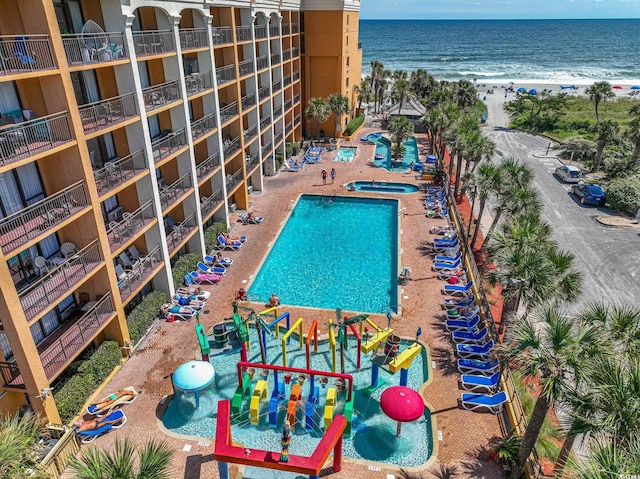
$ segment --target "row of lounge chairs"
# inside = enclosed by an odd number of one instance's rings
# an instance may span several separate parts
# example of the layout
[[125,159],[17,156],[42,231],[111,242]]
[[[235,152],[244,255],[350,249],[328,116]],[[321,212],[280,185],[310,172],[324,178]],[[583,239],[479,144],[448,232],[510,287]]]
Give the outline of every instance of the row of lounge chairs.
[[137,398],[139,393],[134,387],[129,386],[96,402],[89,405],[86,410],[87,415],[98,419],[90,419],[91,425],[95,429],[81,430],[82,420],[75,425],[76,434],[83,444],[87,444],[93,442],[98,437],[112,430],[121,428],[126,422],[127,418],[123,411],[119,408],[124,405],[134,402]]
[[294,172],[298,172],[304,169],[305,165],[310,164],[315,164],[319,163],[322,155],[326,150],[326,148],[322,146],[323,147],[311,147],[307,149],[303,158],[297,161],[292,157],[288,160],[284,162],[283,167],[284,171]]

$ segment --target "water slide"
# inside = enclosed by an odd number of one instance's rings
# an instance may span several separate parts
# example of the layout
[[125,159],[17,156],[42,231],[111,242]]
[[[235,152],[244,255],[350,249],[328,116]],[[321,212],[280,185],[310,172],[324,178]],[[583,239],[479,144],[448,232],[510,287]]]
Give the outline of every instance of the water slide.
[[260,402],[267,399],[268,393],[268,384],[266,380],[259,380],[257,383],[252,395],[250,403],[250,421],[252,425],[258,425],[260,420]]
[[324,429],[326,433],[333,420],[333,411],[336,404],[337,392],[336,388],[331,387],[327,391],[326,400],[324,412]]
[[416,342],[410,346],[405,350],[396,356],[393,361],[390,362],[388,366],[391,373],[395,373],[400,370],[409,368],[414,358],[421,352],[422,346]]
[[296,384],[292,386],[289,401],[287,407],[287,413],[286,417],[289,422],[292,429],[294,428],[296,420],[296,413],[298,404],[302,398],[302,393],[301,395],[302,388],[300,384]]
[[244,373],[242,376],[242,382],[236,390],[232,399],[231,406],[231,411],[233,419],[235,420],[239,419],[241,413],[243,400],[247,398],[251,395],[251,381],[250,377],[248,373]]

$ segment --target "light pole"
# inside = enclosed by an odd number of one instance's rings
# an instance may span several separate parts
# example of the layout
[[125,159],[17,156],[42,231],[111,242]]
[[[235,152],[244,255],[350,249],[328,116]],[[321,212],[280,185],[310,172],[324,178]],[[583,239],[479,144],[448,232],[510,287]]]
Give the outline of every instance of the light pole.
[[477,193],[477,185],[473,185],[471,209],[469,219],[469,224],[467,234],[467,238],[469,238],[471,233],[471,229],[473,222],[473,210],[474,210]]

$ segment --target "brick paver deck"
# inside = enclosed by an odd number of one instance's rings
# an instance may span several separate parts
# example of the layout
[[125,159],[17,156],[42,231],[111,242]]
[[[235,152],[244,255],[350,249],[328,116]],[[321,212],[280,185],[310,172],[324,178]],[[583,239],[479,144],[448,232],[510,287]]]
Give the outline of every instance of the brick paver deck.
[[[418,326],[423,328],[422,341],[428,344],[435,367],[433,382],[423,391],[443,440],[434,437],[437,459],[431,464],[414,472],[422,472],[422,477],[501,478],[499,468],[488,459],[487,440],[500,433],[498,418],[490,414],[472,413],[459,408],[460,391],[452,346],[449,337],[442,325],[442,283],[431,269],[431,260],[426,248],[430,227],[435,224],[445,224],[443,220],[426,219],[422,193],[406,195],[384,195],[399,198],[403,209],[401,220],[401,265],[412,267],[411,280],[402,291],[402,314],[392,323],[393,330],[412,338]],[[224,252],[236,261],[219,285],[207,287],[213,294],[201,319],[207,329],[232,314],[231,303],[237,290],[253,275],[289,213],[290,205],[301,192],[355,195],[360,193],[347,192],[340,186],[352,180],[408,181],[420,183],[413,174],[388,173],[385,169],[372,167],[373,146],[354,141],[360,147],[353,163],[332,162],[334,152],[325,153],[320,164],[308,166],[300,172],[282,172],[265,180],[265,192],[250,195],[253,211],[266,219],[259,225],[245,225],[234,223],[233,234],[247,234],[248,240],[239,252]],[[217,467],[213,457],[213,430],[208,446],[198,445],[198,441],[168,436],[160,430],[158,413],[162,399],[172,394],[170,375],[180,364],[196,356],[198,349],[192,323],[162,323],[140,351],[129,360],[106,387],[104,392],[131,385],[143,391],[137,401],[124,407],[129,420],[125,426],[98,439],[95,443],[101,447],[109,447],[116,437],[127,437],[141,442],[153,437],[167,440],[176,450],[174,462],[175,478],[218,478]],[[380,471],[369,470],[367,466],[345,458],[343,470],[336,478],[387,478],[387,473],[398,474],[397,470],[382,467]],[[320,171],[336,167],[337,177],[335,185],[323,185]],[[285,308],[295,317],[310,318],[318,314],[302,308]],[[242,468],[232,466],[232,477],[241,477]],[[378,324],[386,324],[386,317],[373,317]],[[189,453],[182,450],[185,444],[192,445]]]

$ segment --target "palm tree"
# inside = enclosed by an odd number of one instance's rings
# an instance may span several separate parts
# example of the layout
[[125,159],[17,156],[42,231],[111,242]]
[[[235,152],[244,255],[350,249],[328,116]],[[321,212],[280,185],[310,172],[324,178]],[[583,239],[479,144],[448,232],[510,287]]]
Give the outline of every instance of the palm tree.
[[538,381],[541,389],[523,437],[522,444],[519,451],[517,465],[514,469],[511,478],[516,479],[522,477],[524,467],[534,447],[544,420],[550,407],[567,395],[573,385],[580,380],[586,369],[586,365],[590,359],[589,355],[598,336],[595,328],[579,323],[564,315],[555,307],[546,307],[525,318],[519,318],[512,343],[503,343],[500,349],[501,360],[517,367],[524,378]]
[[604,440],[597,441],[591,448],[587,456],[586,460],[581,458],[571,461],[571,468],[573,473],[568,476],[572,479],[616,479],[624,477],[632,477],[640,475],[640,439],[638,436],[631,438],[630,444],[626,447],[622,447],[614,443]]
[[371,71],[370,86],[374,95],[374,111],[377,111],[378,101],[378,95],[380,84],[383,78],[384,74],[384,66],[382,62],[375,60],[371,62]]
[[308,119],[317,121],[317,129],[318,141],[320,137],[320,124],[327,120],[330,114],[330,111],[326,101],[324,99],[317,97],[310,99],[309,104],[305,112]]
[[596,82],[585,90],[585,93],[589,95],[589,99],[594,102],[595,108],[596,122],[599,123],[599,115],[598,108],[600,103],[616,96],[613,91],[610,83],[606,81],[599,81],[601,82]]
[[435,86],[436,82],[433,76],[429,74],[426,70],[420,69],[412,72],[410,76],[410,82],[413,93],[420,99],[427,100],[430,96]]
[[389,126],[389,131],[392,137],[393,143],[394,160],[399,161],[403,148],[403,142],[410,138],[413,133],[413,125],[407,118],[400,116],[396,116],[391,122]]
[[459,108],[463,108],[475,105],[477,101],[477,91],[473,83],[467,80],[460,80],[457,84],[457,103]]
[[[167,443],[152,440],[141,446],[135,446],[127,437],[123,440],[117,438],[112,451],[102,450],[96,447],[82,450],[80,458],[73,458],[71,462],[71,468],[76,474],[75,479],[91,479],[106,478],[129,479],[168,479],[173,451]],[[138,455],[135,461],[134,455]]]
[[327,100],[327,105],[329,110],[334,116],[334,139],[336,138],[339,124],[343,115],[349,112],[349,99],[340,93],[336,93],[329,96]]
[[360,113],[362,104],[364,102],[369,103],[371,99],[372,91],[369,78],[363,79],[360,84],[354,87],[354,92],[357,94],[358,102],[357,112]]
[[463,160],[472,154],[473,145],[476,138],[481,135],[478,130],[479,124],[477,120],[471,116],[463,114],[456,124],[454,136],[456,137],[455,149],[456,161],[454,187],[454,196],[457,196],[462,174],[462,166]]
[[394,82],[392,86],[392,90],[391,94],[394,101],[397,101],[399,106],[398,110],[398,114],[401,114],[402,107],[405,100],[409,94],[410,90],[410,84],[406,77],[406,72],[401,71],[405,74],[405,77],[399,76]]
[[616,136],[619,130],[619,125],[617,122],[610,120],[605,120],[598,123],[596,129],[598,135],[596,143],[596,151],[593,168],[595,172],[598,172],[602,158],[602,156],[604,149],[611,139]]
[[[22,416],[17,413],[13,415],[3,415],[0,419],[0,478],[13,479],[25,479],[41,476],[37,469],[39,464],[37,452],[39,448],[38,437],[42,434],[43,423],[33,413],[27,413]],[[31,470],[37,470],[35,476],[26,471]]]
[[471,243],[472,250],[474,248],[480,228],[480,224],[484,211],[486,202],[490,195],[494,194],[499,189],[501,182],[501,174],[499,168],[495,165],[488,163],[483,163],[478,169],[475,180],[477,185],[479,197],[479,210],[478,217],[476,221],[476,228]]

